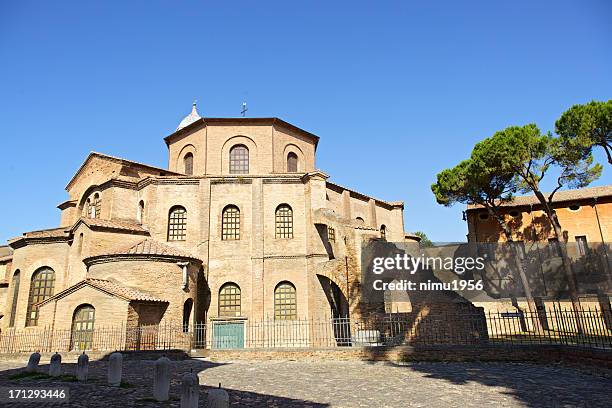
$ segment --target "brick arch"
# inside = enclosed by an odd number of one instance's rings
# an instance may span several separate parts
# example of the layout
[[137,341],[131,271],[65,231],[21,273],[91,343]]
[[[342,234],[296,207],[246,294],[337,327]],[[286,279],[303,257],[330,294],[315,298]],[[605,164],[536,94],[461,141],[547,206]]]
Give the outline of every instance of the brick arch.
[[102,191],[99,185],[92,185],[86,189],[79,200],[77,208],[79,212],[79,215],[82,214],[83,208],[86,201],[93,193],[97,192],[101,195]]
[[339,288],[343,296],[348,299],[349,295],[347,292],[347,284],[345,279],[339,279],[335,272],[327,270],[319,271],[315,274],[328,279],[332,282]]
[[298,173],[306,172],[305,156],[301,148],[293,143],[290,143],[285,146],[283,153],[283,172],[287,172],[287,158],[289,153],[293,153],[297,155],[298,161]]
[[199,172],[199,165],[196,164],[197,158],[197,151],[196,147],[192,144],[186,144],[180,151],[177,157],[175,165],[175,170],[184,173],[184,161],[183,163],[184,158],[187,153],[191,153],[193,156],[193,173],[196,174]]
[[222,174],[229,174],[229,156],[231,148],[237,145],[245,145],[249,151],[249,174],[257,174],[260,169],[260,165],[258,157],[258,151],[256,142],[250,137],[242,135],[237,135],[229,138],[223,145],[221,151],[221,166]]

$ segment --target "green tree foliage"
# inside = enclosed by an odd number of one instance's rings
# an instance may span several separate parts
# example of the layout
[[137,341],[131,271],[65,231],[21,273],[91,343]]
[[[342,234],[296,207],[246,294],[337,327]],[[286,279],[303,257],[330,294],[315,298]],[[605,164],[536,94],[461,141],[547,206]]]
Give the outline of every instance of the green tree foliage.
[[581,105],[575,105],[562,114],[555,124],[555,131],[560,137],[560,141],[564,149],[568,151],[572,151],[585,157],[591,153],[593,148],[598,146],[604,149],[607,155],[608,163],[612,164],[612,100],[605,102],[593,101],[587,104]]
[[420,243],[421,246],[424,247],[432,247],[433,245],[432,241],[431,241],[425,233],[421,231],[417,231],[413,234],[421,238]]
[[[592,153],[578,152],[559,138],[555,138],[550,134],[542,134],[535,124],[530,124],[525,126],[512,126],[496,133],[491,137],[484,140],[476,145],[472,155],[480,158],[490,165],[498,166],[500,173],[504,175],[513,174],[520,190],[524,192],[532,192],[537,198],[552,227],[557,240],[562,243],[561,248],[561,255],[564,269],[568,283],[570,295],[576,314],[580,309],[574,272],[566,248],[567,237],[563,234],[563,230],[553,206],[554,195],[560,188],[579,188],[587,186],[601,175],[602,169],[601,164],[593,164],[593,158]],[[541,189],[540,184],[543,179],[553,168],[558,171],[555,188],[549,193],[544,193]]]

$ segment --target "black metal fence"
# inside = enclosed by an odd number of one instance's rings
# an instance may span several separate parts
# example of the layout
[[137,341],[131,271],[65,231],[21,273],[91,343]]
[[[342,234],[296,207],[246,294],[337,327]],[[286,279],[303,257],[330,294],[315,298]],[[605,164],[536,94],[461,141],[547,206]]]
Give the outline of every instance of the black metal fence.
[[536,313],[524,312],[452,313],[443,314],[424,311],[412,314],[390,314],[365,320],[338,318],[314,320],[257,321],[243,320],[216,320],[187,326],[167,324],[127,328],[123,326],[94,328],[91,332],[74,333],[69,330],[52,330],[45,328],[6,329],[0,335],[0,353],[73,351],[83,349],[97,351],[132,350],[209,349],[300,348],[361,347],[393,346],[407,344],[431,345],[528,344],[570,345],[592,348],[612,349],[612,316],[610,312],[597,309],[573,310],[553,308]]

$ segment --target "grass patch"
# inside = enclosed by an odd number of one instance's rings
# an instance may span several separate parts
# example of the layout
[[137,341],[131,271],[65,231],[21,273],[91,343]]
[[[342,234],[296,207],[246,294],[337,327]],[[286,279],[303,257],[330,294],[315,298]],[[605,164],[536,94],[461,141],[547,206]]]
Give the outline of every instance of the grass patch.
[[36,372],[28,372],[24,371],[10,376],[9,375],[9,379],[14,380],[27,379],[34,380],[47,379],[52,378],[47,374]]
[[72,375],[62,375],[58,378],[62,381],[67,382],[77,382],[78,380],[76,376]]

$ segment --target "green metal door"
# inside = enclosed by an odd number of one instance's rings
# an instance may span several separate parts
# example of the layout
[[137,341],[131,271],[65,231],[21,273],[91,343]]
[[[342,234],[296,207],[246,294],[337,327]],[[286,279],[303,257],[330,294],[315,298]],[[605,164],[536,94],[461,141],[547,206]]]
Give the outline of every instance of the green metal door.
[[243,322],[218,322],[213,324],[213,348],[218,349],[235,349],[244,348],[244,326]]

